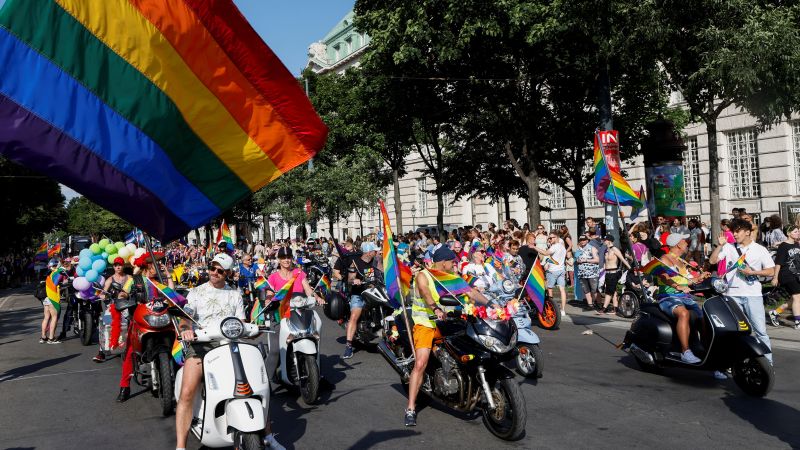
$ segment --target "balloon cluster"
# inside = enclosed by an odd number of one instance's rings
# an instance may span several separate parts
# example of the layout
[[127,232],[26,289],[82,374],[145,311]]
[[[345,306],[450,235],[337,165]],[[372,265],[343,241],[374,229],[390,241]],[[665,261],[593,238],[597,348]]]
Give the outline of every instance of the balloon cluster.
[[102,285],[104,281],[103,274],[109,265],[113,264],[114,260],[119,257],[131,265],[135,259],[147,251],[142,248],[138,248],[133,244],[126,244],[122,242],[113,242],[107,239],[102,239],[98,242],[91,244],[89,248],[81,250],[76,270],[76,276],[73,281],[73,286],[78,292],[79,297],[86,299],[93,299],[97,297],[97,293],[92,284],[96,283]]
[[472,315],[484,319],[504,321],[510,320],[513,316],[517,314],[519,310],[519,302],[517,299],[513,299],[504,306],[497,305],[481,306],[477,306],[473,304],[466,304],[463,309],[463,313],[467,315]]

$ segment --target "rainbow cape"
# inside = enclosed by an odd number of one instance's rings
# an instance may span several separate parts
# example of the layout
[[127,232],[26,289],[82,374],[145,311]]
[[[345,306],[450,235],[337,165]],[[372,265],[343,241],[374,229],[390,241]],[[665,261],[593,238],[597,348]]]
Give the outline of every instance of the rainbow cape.
[[61,274],[63,270],[62,268],[58,268],[53,271],[47,276],[45,285],[47,298],[55,309],[58,315],[60,313],[61,306],[60,303],[60,294],[58,282]]
[[47,251],[47,256],[51,258],[59,256],[61,252],[61,243],[57,243]]
[[297,277],[297,275],[295,275],[277,292],[276,292],[272,300],[273,301],[280,301],[279,314],[281,318],[288,318],[290,315],[290,302],[291,296],[289,294],[292,288]]
[[175,339],[171,352],[172,357],[179,366],[183,366],[184,362],[184,357],[183,346],[181,342],[177,339]]
[[230,230],[224,219],[223,219],[222,223],[218,231],[216,241],[217,244],[224,241],[227,245],[227,251],[233,251],[234,249],[232,237]]
[[434,281],[436,290],[439,296],[451,295],[456,296],[470,292],[473,288],[462,278],[455,274],[437,270],[435,269],[427,269]]
[[167,298],[177,305],[183,307],[188,301],[182,296],[169,287],[147,277],[143,277],[145,284],[149,286],[151,290],[151,294],[154,292],[160,292],[163,296]]
[[266,289],[270,287],[268,282],[263,276],[259,276],[256,280],[253,285],[255,289],[260,290]]
[[544,269],[539,258],[537,257],[525,281],[524,287],[530,299],[541,314],[544,310],[545,288],[545,280]]
[[47,261],[48,259],[48,243],[44,241],[37,250],[34,256],[34,260],[37,261]]
[[404,272],[405,265],[398,262],[396,251],[393,240],[393,235],[389,217],[383,201],[379,199],[379,206],[381,211],[383,236],[382,245],[382,251],[384,278],[384,283],[386,287],[390,305],[395,309],[400,308],[403,303],[402,298],[407,295],[410,289],[410,269]]
[[594,165],[595,176],[594,177],[594,187],[597,198],[604,203],[632,206],[636,208],[643,208],[643,202],[622,175],[617,168],[611,168],[608,164],[600,143],[598,139],[598,132],[595,133]]
[[331,281],[328,275],[326,274],[321,277],[316,286],[314,290],[319,290],[324,297],[327,293],[331,291]]
[[254,192],[315,155],[324,145],[327,131],[293,74],[289,72],[230,0],[7,0],[0,11],[0,56],[3,72],[0,82],[0,154],[53,178],[166,243],[208,222]]

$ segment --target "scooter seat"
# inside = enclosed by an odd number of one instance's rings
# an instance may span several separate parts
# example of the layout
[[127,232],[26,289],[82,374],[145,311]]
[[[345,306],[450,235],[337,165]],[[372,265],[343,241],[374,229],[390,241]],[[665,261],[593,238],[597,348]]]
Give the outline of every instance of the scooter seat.
[[[640,311],[648,313],[652,316],[672,325],[674,325],[677,321],[676,319],[669,316],[662,311],[657,304],[641,304]],[[692,329],[698,330],[702,328],[702,324],[700,318],[694,310],[690,310],[690,317],[689,322]]]

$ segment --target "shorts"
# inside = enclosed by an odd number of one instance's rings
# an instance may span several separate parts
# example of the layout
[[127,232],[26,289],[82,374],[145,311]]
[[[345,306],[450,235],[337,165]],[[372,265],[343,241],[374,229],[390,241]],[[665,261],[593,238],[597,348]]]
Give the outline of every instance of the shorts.
[[695,311],[699,318],[703,316],[702,310],[692,297],[688,295],[673,295],[671,296],[660,299],[658,304],[660,309],[671,318],[674,318],[673,311],[676,307],[683,306],[690,311]]
[[581,287],[582,293],[598,293],[598,286],[599,282],[598,278],[580,278],[579,280]]
[[546,288],[552,288],[556,286],[564,287],[566,286],[565,275],[565,271],[563,269],[557,272],[546,272]]
[[785,282],[782,278],[779,286],[786,290],[789,295],[793,295],[800,294],[800,282],[797,277],[793,276]]
[[413,333],[414,349],[431,349],[435,338],[442,337],[441,334],[437,328],[431,328],[416,323],[413,328]]
[[618,283],[621,277],[622,271],[617,270],[613,272],[606,272],[605,277],[605,282],[603,291],[605,295],[612,295],[616,292]]
[[52,306],[53,306],[50,300],[46,298],[42,300],[43,307]]
[[349,301],[350,305],[350,309],[351,311],[355,309],[363,309],[365,305],[365,301],[363,299],[360,295],[351,295]]
[[184,349],[184,356],[185,360],[195,357],[202,359],[208,352],[219,346],[219,344],[215,345],[211,343],[193,343]]

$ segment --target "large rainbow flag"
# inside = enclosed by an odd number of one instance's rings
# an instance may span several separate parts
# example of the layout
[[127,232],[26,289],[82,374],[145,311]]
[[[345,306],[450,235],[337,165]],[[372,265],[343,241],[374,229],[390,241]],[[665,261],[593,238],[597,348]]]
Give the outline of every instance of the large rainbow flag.
[[643,208],[643,202],[640,198],[638,193],[633,189],[621,174],[618,167],[611,167],[608,163],[598,139],[598,133],[595,133],[594,160],[594,187],[597,198],[604,203],[632,206],[636,208]]
[[282,318],[289,318],[291,309],[290,308],[290,303],[291,297],[290,293],[292,289],[296,279],[299,274],[295,274],[278,292],[277,291],[271,301],[279,301],[279,316]]
[[537,257],[526,279],[524,287],[530,299],[541,314],[544,310],[545,292],[545,278],[544,269],[539,258]]
[[61,298],[59,288],[59,280],[63,269],[59,267],[50,273],[46,279],[45,288],[47,298],[58,314],[60,314],[61,307],[60,302]]
[[386,287],[390,305],[395,309],[400,308],[403,303],[402,296],[408,295],[410,288],[410,269],[407,271],[403,270],[405,266],[399,263],[397,258],[389,216],[382,200],[378,200],[382,217],[382,229],[383,233],[382,250],[384,277],[384,283]]
[[327,130],[293,75],[283,65],[230,0],[7,0],[0,13],[0,154],[54,178],[162,241],[169,241],[213,219],[245,197],[314,156],[324,146]]
[[472,290],[472,287],[461,277],[455,274],[434,269],[427,269],[434,281],[436,291],[441,296],[449,295],[456,296],[468,293]]

